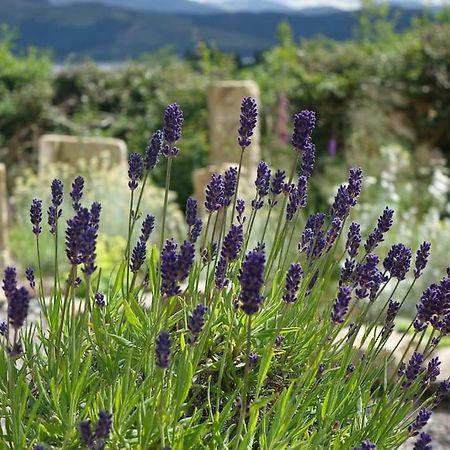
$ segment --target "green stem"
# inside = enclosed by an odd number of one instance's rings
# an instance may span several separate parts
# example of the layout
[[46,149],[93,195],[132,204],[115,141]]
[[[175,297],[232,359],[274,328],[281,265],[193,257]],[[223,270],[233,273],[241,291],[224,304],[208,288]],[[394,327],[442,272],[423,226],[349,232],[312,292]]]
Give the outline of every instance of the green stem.
[[166,177],[165,190],[163,210],[162,221],[161,233],[160,246],[160,252],[161,254],[162,250],[164,243],[165,228],[168,199],[168,193],[169,193],[171,177],[172,163],[173,158],[169,156],[168,159],[167,164]]
[[230,228],[233,223],[236,206],[238,194],[238,190],[240,181],[242,165],[244,153],[245,148],[242,148],[239,162],[237,180],[236,185],[236,189],[234,197],[233,204],[230,221]]

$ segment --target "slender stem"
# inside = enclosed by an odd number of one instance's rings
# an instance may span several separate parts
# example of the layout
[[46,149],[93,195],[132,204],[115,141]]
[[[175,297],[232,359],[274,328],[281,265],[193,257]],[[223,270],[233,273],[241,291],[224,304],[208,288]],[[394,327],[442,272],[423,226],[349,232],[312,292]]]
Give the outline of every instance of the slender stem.
[[167,164],[166,177],[165,190],[163,210],[162,221],[161,233],[160,246],[160,252],[161,254],[164,243],[165,226],[166,220],[166,216],[168,200],[168,193],[169,193],[171,177],[172,163],[173,158],[169,156],[168,159]]
[[264,240],[267,230],[270,218],[273,208],[274,207],[269,207],[269,208],[265,224],[263,232],[261,239],[261,242],[264,242]]
[[131,190],[130,205],[129,212],[128,235],[127,241],[126,264],[126,296],[128,299],[129,293],[129,275],[130,269],[131,241],[133,214],[134,192],[134,190]]
[[247,321],[247,338],[246,359],[243,389],[241,397],[241,411],[239,423],[236,438],[236,442],[235,449],[237,449],[242,439],[242,430],[245,420],[247,413],[246,411],[248,402],[247,401],[248,390],[249,380],[250,359],[251,341],[251,322],[252,316],[248,314]]
[[239,162],[237,179],[236,186],[236,191],[234,197],[232,210],[230,220],[230,228],[233,223],[236,206],[238,194],[239,182],[240,184],[241,171],[243,159],[245,147],[241,149],[241,153]]

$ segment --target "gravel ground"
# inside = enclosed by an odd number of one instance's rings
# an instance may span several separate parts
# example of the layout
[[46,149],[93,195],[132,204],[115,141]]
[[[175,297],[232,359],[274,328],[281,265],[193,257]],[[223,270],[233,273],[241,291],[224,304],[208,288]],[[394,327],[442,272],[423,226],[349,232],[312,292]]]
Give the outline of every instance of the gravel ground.
[[[434,411],[434,412],[425,430],[430,433],[433,439],[432,448],[434,450],[450,450],[450,403],[448,403]],[[37,301],[31,301],[29,311],[28,320],[37,321],[39,317],[39,305]],[[401,450],[413,450],[414,442],[416,438],[413,438],[404,445]],[[5,320],[6,315],[5,306],[4,304],[0,306],[0,321]]]

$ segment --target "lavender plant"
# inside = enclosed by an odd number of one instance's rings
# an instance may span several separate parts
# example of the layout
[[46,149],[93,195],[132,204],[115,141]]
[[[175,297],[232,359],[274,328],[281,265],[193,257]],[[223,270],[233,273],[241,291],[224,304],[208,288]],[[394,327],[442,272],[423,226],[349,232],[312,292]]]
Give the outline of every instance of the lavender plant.
[[[439,380],[440,360],[431,356],[442,337],[450,332],[450,279],[448,273],[427,288],[420,299],[409,330],[396,344],[402,355],[381,353],[395,328],[395,320],[411,290],[400,299],[394,293],[412,269],[415,280],[425,271],[431,247],[423,242],[412,262],[412,250],[399,242],[385,256],[376,253],[392,225],[395,212],[386,206],[373,230],[364,237],[357,222],[348,223],[350,211],[355,207],[362,188],[362,169],[350,169],[348,180],[339,188],[330,211],[306,215],[308,183],[314,167],[315,149],[312,139],[317,117],[312,111],[301,111],[294,118],[292,171],[288,175],[282,170],[273,171],[262,161],[257,168],[255,197],[246,202],[239,197],[240,167],[213,176],[206,189],[206,224],[200,216],[197,201],[189,198],[186,209],[186,234],[183,241],[160,232],[160,247],[147,246],[155,227],[166,220],[142,209],[147,180],[161,157],[169,158],[163,215],[166,211],[172,165],[182,148],[181,133],[183,115],[178,105],[172,103],[164,114],[164,130],[154,133],[143,156],[131,154],[127,179],[129,195],[127,243],[119,269],[105,274],[98,265],[96,254],[102,207],[99,203],[84,204],[85,180],[77,176],[70,189],[71,204],[64,204],[63,185],[58,179],[52,183],[47,226],[43,223],[43,202],[35,198],[30,209],[30,233],[34,234],[37,263],[22,274],[12,267],[5,269],[2,287],[8,303],[8,322],[0,324],[0,443],[4,449],[185,449],[189,448],[270,449],[396,449],[410,437],[416,438],[415,449],[430,449],[431,436],[421,430],[450,389],[450,380]],[[246,98],[243,102],[237,140],[241,153],[251,151],[251,138],[257,119],[256,101]],[[40,259],[43,233],[52,234],[55,258],[54,283],[49,293],[44,289]],[[41,308],[40,321],[26,324],[30,297],[36,298]],[[63,253],[70,268],[66,282],[60,282],[58,262]],[[256,246],[250,245],[258,221],[264,222]],[[374,304],[379,312],[377,320],[365,321]],[[276,218],[276,233],[267,233],[270,218]],[[65,236],[64,252],[59,248],[58,234]],[[99,288],[101,279],[110,280],[104,293]],[[63,207],[71,216],[65,223],[61,220]],[[439,383],[435,394],[429,394],[430,383]],[[84,286],[84,298],[77,298],[80,284]],[[291,261],[291,246],[299,249]],[[21,286],[21,278],[27,279],[28,287]]]

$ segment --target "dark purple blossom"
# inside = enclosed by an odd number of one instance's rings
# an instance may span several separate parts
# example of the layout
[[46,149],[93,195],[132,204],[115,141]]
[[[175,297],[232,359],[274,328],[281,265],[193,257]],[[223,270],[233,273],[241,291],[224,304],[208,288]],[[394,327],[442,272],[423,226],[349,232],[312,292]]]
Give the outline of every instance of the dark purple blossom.
[[351,168],[349,170],[348,185],[347,192],[351,200],[350,206],[355,206],[358,198],[361,192],[362,186],[363,177],[363,173],[361,168]]
[[193,197],[189,197],[187,200],[186,205],[186,222],[188,226],[192,226],[194,225],[197,218],[198,210],[198,202]]
[[276,196],[282,193],[283,189],[283,186],[285,182],[286,174],[284,170],[278,169],[274,174],[272,178],[270,190],[273,195]]
[[226,276],[228,267],[228,261],[224,258],[221,257],[218,262],[215,269],[215,285],[217,289],[222,289],[227,286],[229,281]]
[[369,440],[365,440],[361,443],[360,447],[354,447],[353,450],[374,450],[376,449],[376,445],[372,442]]
[[257,353],[253,352],[250,352],[249,357],[249,368],[252,369],[256,367],[259,361],[260,357]]
[[381,284],[385,279],[383,275],[378,268],[379,258],[374,254],[369,253],[366,257],[363,263],[358,265],[355,270],[355,278],[357,282],[357,287],[355,291],[357,298],[363,299],[367,297],[371,300],[374,300]]
[[298,210],[299,208],[300,202],[300,198],[299,193],[297,187],[294,187],[289,194],[288,202],[286,208],[286,221],[290,222],[291,221],[293,220],[294,216]]
[[48,209],[48,223],[50,227],[50,233],[55,235],[56,231],[57,221],[61,217],[62,213],[62,209],[60,207],[63,202],[63,182],[59,179],[54,179],[51,184],[51,189],[52,197],[51,204]]
[[104,294],[100,292],[96,292],[94,296],[94,300],[97,306],[101,307],[102,308],[106,306],[105,298]]
[[31,223],[33,226],[32,230],[33,232],[36,236],[40,234],[42,230],[41,224],[42,222],[42,200],[37,199],[33,199],[31,204],[30,211],[30,219]]
[[93,202],[90,209],[90,221],[89,225],[97,230],[99,229],[101,208],[102,208],[101,204],[97,202]]
[[233,224],[224,239],[221,252],[221,256],[229,262],[236,260],[238,256],[242,246],[244,237],[243,234],[243,224],[235,225]]
[[257,168],[257,174],[255,182],[256,190],[258,196],[263,197],[267,196],[269,192],[270,186],[271,171],[265,161],[260,161]]
[[367,253],[372,252],[380,243],[384,241],[384,235],[391,227],[393,223],[393,219],[394,211],[386,207],[381,215],[378,219],[377,225],[374,229],[370,234],[364,246]]
[[343,285],[339,287],[339,291],[332,310],[331,319],[334,324],[339,324],[344,322],[344,318],[348,311],[350,302],[352,289],[348,286]]
[[191,345],[195,343],[204,326],[205,322],[205,316],[207,312],[208,308],[202,304],[198,304],[194,309],[192,313],[188,318],[188,328],[192,336],[189,340],[189,342]]
[[352,363],[351,363],[347,366],[346,373],[349,374],[353,373],[356,368],[356,366]]
[[330,227],[327,232],[325,237],[326,241],[326,245],[328,249],[332,249],[331,248],[336,240],[341,230],[342,226],[342,221],[340,218],[336,217],[332,220]]
[[418,435],[420,430],[424,427],[425,427],[432,414],[430,410],[426,408],[422,408],[418,413],[414,421],[408,428],[409,433],[413,436]]
[[422,275],[423,271],[427,265],[430,253],[431,243],[424,241],[420,246],[416,253],[416,258],[415,263],[414,274],[415,278],[419,278]]
[[2,289],[3,289],[5,296],[8,302],[10,301],[15,292],[17,288],[17,273],[15,268],[9,266],[5,268],[4,273]]
[[81,205],[80,206],[80,201],[83,195],[84,183],[84,178],[80,176],[77,176],[74,180],[72,184],[72,189],[70,193],[70,197],[71,197],[73,203],[73,207],[75,211],[79,209]]
[[311,142],[304,143],[305,144],[301,162],[300,167],[299,176],[304,176],[307,180],[311,177],[315,162],[316,154],[315,145]]
[[178,264],[177,245],[173,239],[167,240],[163,248],[161,256],[161,276],[162,280],[161,289],[161,294],[168,296],[173,296],[179,294],[180,290],[178,283]]
[[179,282],[183,281],[187,278],[192,267],[194,261],[195,251],[194,245],[190,242],[185,240],[180,246],[180,251],[177,260],[178,270],[177,279]]
[[302,276],[303,276],[303,271],[302,266],[298,263],[292,263],[289,268],[286,275],[284,293],[282,298],[285,303],[294,303],[297,299],[297,294]]
[[146,243],[148,242],[150,236],[154,229],[155,222],[155,218],[152,214],[148,214],[145,218],[142,224],[141,229],[140,241]]
[[305,150],[305,147],[310,143],[312,131],[314,130],[316,123],[316,119],[315,112],[306,109],[297,113],[294,117],[294,130],[292,138],[292,143],[294,147],[298,150]]
[[2,321],[4,322],[0,322],[0,335],[5,336],[6,336],[8,330],[8,326],[6,322]]
[[347,237],[346,248],[350,256],[354,259],[358,254],[361,241],[361,236],[360,225],[353,221],[351,225],[350,225]]
[[424,383],[427,384],[431,382],[435,382],[440,373],[440,368],[441,362],[440,362],[438,357],[434,357],[429,361],[426,373],[424,379]]
[[251,315],[256,313],[259,309],[263,299],[261,294],[261,290],[264,284],[264,280],[263,276],[265,267],[265,254],[264,249],[255,249],[247,253],[241,267],[238,278],[241,286],[241,290],[239,298],[241,308],[246,314]]
[[390,300],[388,305],[388,309],[386,315],[385,324],[383,328],[383,334],[390,334],[394,327],[394,321],[398,313],[400,307],[400,303],[394,300]]
[[223,206],[224,198],[224,182],[221,174],[213,173],[211,179],[206,188],[205,208],[208,212],[212,213],[219,210]]
[[156,340],[155,351],[156,360],[156,364],[159,368],[163,369],[167,369],[169,367],[171,347],[171,341],[170,334],[166,331],[161,331],[158,336]]
[[303,232],[302,233],[298,247],[299,252],[302,253],[306,251],[308,249],[311,242],[314,236],[314,231],[310,228],[305,228]]
[[283,343],[285,339],[285,336],[281,335],[277,335],[275,339],[275,345],[276,347],[280,347]]
[[164,115],[164,127],[163,132],[166,143],[163,148],[163,152],[164,156],[169,157],[175,157],[178,153],[179,149],[173,145],[181,138],[181,132],[184,119],[183,114],[178,104],[174,103],[167,106]]
[[130,269],[133,273],[137,273],[145,262],[146,258],[146,243],[140,240],[136,243],[136,244],[132,251],[130,267]]
[[102,440],[103,441],[107,439],[111,431],[112,423],[112,413],[104,410],[99,411],[99,416],[95,431],[95,437],[97,441],[98,449],[103,444]]
[[200,234],[202,230],[203,223],[202,219],[198,218],[196,218],[194,224],[190,227],[189,231],[188,236],[190,242],[195,243],[200,235]]
[[83,263],[90,266],[95,258],[95,242],[97,234],[97,231],[94,227],[90,226],[90,213],[88,209],[80,206],[76,211],[74,217],[67,221],[66,236],[66,254],[71,264],[76,265]]
[[411,249],[400,243],[393,245],[389,251],[383,262],[383,265],[386,271],[390,272],[390,275],[400,281],[405,279],[406,275],[409,270],[411,261],[412,254]]
[[26,288],[21,287],[16,289],[15,289],[8,303],[8,317],[9,323],[13,328],[17,329],[21,328],[24,324],[28,313],[29,299],[29,294]]
[[31,289],[35,289],[35,280],[34,271],[32,267],[30,266],[26,268],[25,273],[26,278],[30,285]]
[[144,167],[148,172],[154,169],[158,163],[163,147],[163,134],[161,130],[157,130],[152,136],[148,144],[145,149],[144,154],[143,161]]
[[413,450],[432,450],[432,446],[428,444],[430,444],[432,440],[431,435],[425,432],[421,432],[417,440],[414,445]]
[[128,185],[131,190],[135,190],[138,186],[138,181],[142,175],[143,165],[143,160],[141,155],[137,153],[130,153],[128,161],[128,172],[129,180]]
[[405,379],[402,384],[403,389],[409,388],[414,381],[415,381],[422,369],[422,364],[424,359],[422,354],[418,352],[414,352],[409,361],[406,367],[405,372]]
[[450,390],[450,381],[447,379],[439,383],[438,387],[435,394],[435,398],[433,403],[435,406],[439,405],[442,401],[446,399]]
[[238,172],[236,167],[230,167],[225,171],[223,179],[224,181],[224,199],[223,204],[225,207],[230,205],[233,197],[236,193],[237,181],[237,174]]
[[250,97],[245,97],[242,101],[241,105],[240,120],[240,126],[238,130],[238,141],[239,145],[243,150],[251,144],[251,138],[253,135],[257,122],[258,111],[257,107],[256,100]]
[[352,284],[354,280],[355,271],[357,266],[356,260],[352,259],[346,259],[344,265],[341,269],[340,274],[340,278],[339,285],[348,284]]
[[245,211],[245,201],[242,199],[237,199],[236,205],[237,219],[238,223],[242,224],[241,225],[245,222],[245,218],[243,215]]
[[95,442],[94,443],[94,438],[91,427],[91,421],[89,420],[85,420],[80,422],[79,428],[80,432],[80,443],[86,447],[90,450],[94,448]]

